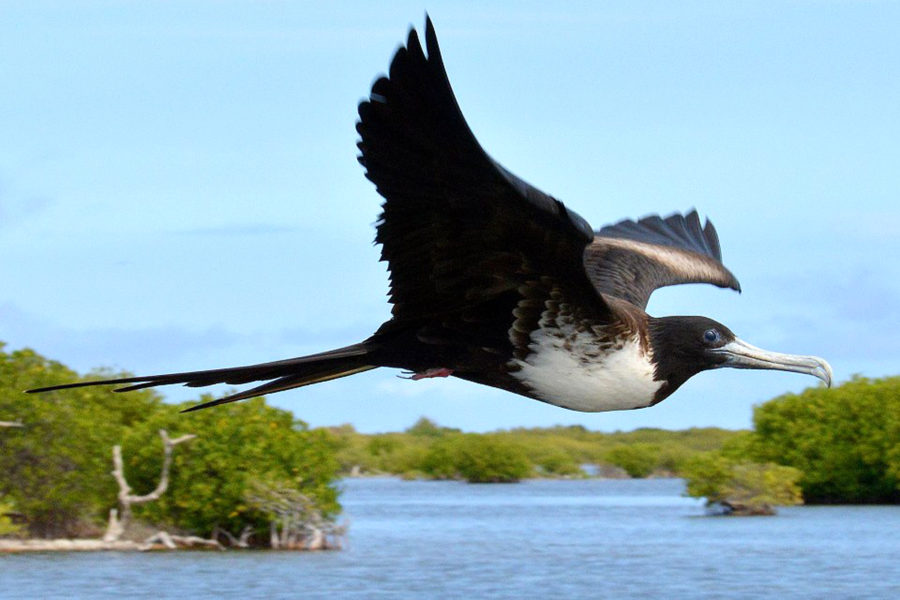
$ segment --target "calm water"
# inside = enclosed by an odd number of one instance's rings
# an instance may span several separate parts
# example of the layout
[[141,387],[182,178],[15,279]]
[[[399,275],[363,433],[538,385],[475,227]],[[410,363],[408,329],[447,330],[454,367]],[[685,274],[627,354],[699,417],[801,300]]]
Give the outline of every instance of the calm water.
[[0,598],[345,598],[700,598],[900,598],[900,507],[804,507],[784,510],[775,518],[705,518],[699,502],[681,497],[682,483],[677,480],[617,481],[533,481],[515,485],[470,485],[452,482],[403,482],[386,478],[345,481],[343,501],[350,526],[348,546],[343,552],[315,553],[217,552],[163,553],[79,553],[0,556]]

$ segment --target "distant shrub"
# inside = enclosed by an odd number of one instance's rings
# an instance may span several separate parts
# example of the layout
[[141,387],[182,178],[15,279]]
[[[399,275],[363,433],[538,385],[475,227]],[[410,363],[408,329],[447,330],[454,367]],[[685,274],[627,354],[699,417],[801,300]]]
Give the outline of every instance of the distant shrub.
[[517,482],[531,473],[531,466],[523,450],[517,445],[493,436],[475,435],[466,435],[459,437],[460,443],[458,461],[458,468],[462,477],[471,483],[500,483]]
[[657,463],[652,471],[659,472],[667,476],[675,476],[681,473],[683,467],[689,459],[698,453],[682,447],[674,446],[669,445],[660,449],[657,458]]
[[5,536],[17,535],[22,529],[21,525],[14,523],[11,515],[15,512],[12,504],[0,498],[0,537]]
[[548,453],[541,457],[537,462],[537,467],[543,474],[547,475],[571,477],[580,477],[586,475],[580,466],[569,453],[557,450]]
[[425,453],[419,466],[420,471],[433,479],[452,479],[460,477],[458,466],[458,447],[457,436],[447,436],[433,442]]
[[617,446],[608,451],[606,455],[606,461],[625,470],[632,477],[639,478],[648,477],[658,465],[660,454],[659,446],[639,442],[634,444]]
[[768,463],[736,462],[718,451],[697,456],[687,461],[683,472],[687,485],[687,495],[705,498],[708,504],[720,504],[739,514],[774,514],[774,506],[788,506],[802,503],[802,497],[798,483],[802,473],[797,469]]
[[[584,475],[581,464],[609,464],[609,452],[616,448],[626,446],[637,446],[637,451],[617,450],[612,454],[613,459],[627,465],[632,475],[642,477],[654,473],[677,476],[685,460],[699,452],[716,450],[729,440],[747,433],[713,428],[696,428],[680,431],[670,431],[648,428],[627,432],[606,433],[591,431],[580,425],[564,426],[559,425],[543,428],[519,428],[480,435],[485,435],[515,446],[525,455],[530,465],[530,475],[579,477]],[[445,478],[461,478],[454,453],[461,431],[438,424],[423,416],[402,433],[363,434],[346,425],[329,429],[338,439],[337,455],[342,473],[389,473],[406,477]],[[615,470],[624,471],[621,466],[614,466]]]
[[421,464],[421,471],[434,478],[442,479],[453,478],[460,478],[473,483],[515,482],[531,474],[531,465],[521,447],[495,436],[472,434],[456,434],[443,437],[431,445]]
[[459,433],[460,429],[443,427],[426,417],[420,417],[412,426],[406,429],[405,433],[415,436],[426,437],[438,437],[450,433]]

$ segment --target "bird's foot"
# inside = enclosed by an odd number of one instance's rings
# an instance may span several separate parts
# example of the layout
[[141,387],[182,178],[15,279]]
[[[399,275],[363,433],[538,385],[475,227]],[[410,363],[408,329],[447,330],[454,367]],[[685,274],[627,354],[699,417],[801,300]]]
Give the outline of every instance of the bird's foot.
[[411,372],[407,378],[415,381],[428,378],[441,377],[447,377],[453,374],[453,369],[443,368],[432,368],[421,372]]

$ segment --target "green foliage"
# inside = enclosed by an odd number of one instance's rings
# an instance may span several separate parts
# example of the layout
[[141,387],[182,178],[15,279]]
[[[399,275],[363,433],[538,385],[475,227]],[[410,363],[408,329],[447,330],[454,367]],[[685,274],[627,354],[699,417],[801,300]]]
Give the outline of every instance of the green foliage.
[[733,466],[728,500],[732,505],[757,506],[788,506],[802,503],[803,499],[798,483],[802,473],[794,468],[768,463],[764,464],[747,462],[741,462]]
[[840,502],[855,503],[881,502],[900,503],[900,376],[875,380],[856,378],[836,388],[811,388],[801,393],[782,396],[759,406],[754,413],[755,433],[750,449],[756,460],[773,462],[794,467],[803,472],[800,482],[806,501],[822,503]]
[[434,438],[423,436],[415,436],[399,433],[391,433],[369,437],[366,446],[368,453],[368,458],[362,465],[368,472],[402,474],[416,471],[428,446]]
[[372,458],[367,449],[367,437],[356,432],[352,425],[345,424],[337,427],[326,428],[335,441],[336,455],[340,471],[344,473],[353,473],[372,470]]
[[530,474],[531,466],[523,450],[515,444],[496,436],[473,434],[456,434],[443,437],[433,444],[423,459],[420,470],[436,479],[461,478],[471,483],[501,483],[516,482]]
[[820,503],[900,502],[900,376],[873,380],[858,377],[836,388],[810,388],[799,394],[786,394],[757,407],[754,416],[755,431],[736,435],[723,444],[721,452],[692,460],[682,473],[688,478],[688,490],[691,495],[717,499],[727,496],[739,502],[762,504],[786,504],[800,496],[793,486],[798,486],[807,502]]
[[127,478],[137,493],[147,493],[158,481],[162,459],[157,431],[164,427],[174,436],[192,432],[197,438],[178,446],[174,453],[169,489],[157,502],[134,506],[135,516],[151,522],[169,524],[199,535],[209,535],[217,526],[236,535],[248,525],[258,532],[257,542],[266,540],[270,516],[247,502],[248,490],[262,482],[277,482],[278,489],[290,489],[312,500],[324,517],[333,517],[339,510],[338,491],[331,485],[339,466],[335,457],[336,440],[327,430],[309,430],[306,424],[293,418],[289,412],[268,406],[262,398],[224,405],[211,410],[180,414],[177,407],[166,406],[129,431],[122,446]]
[[20,421],[24,427],[0,429],[0,494],[8,497],[27,518],[30,535],[38,537],[71,536],[90,532],[105,516],[116,496],[116,486],[110,475],[112,446],[120,440],[126,430],[160,405],[159,398],[150,391],[136,392],[123,401],[122,397],[101,389],[83,388],[34,396],[21,393],[25,389],[74,381],[78,378],[76,373],[27,349],[5,354],[0,348],[0,419]]
[[0,537],[7,536],[13,536],[19,534],[22,528],[19,524],[14,523],[10,515],[15,513],[12,503],[6,501],[0,496]]
[[660,450],[658,446],[639,442],[628,445],[618,445],[607,452],[606,459],[609,463],[620,467],[626,471],[630,477],[643,478],[651,474],[659,462]]
[[756,436],[755,432],[747,430],[738,432],[721,445],[720,451],[724,456],[735,462],[754,457],[755,453]]
[[770,463],[764,464],[733,460],[720,451],[692,457],[685,465],[683,474],[687,484],[687,494],[693,497],[704,497],[709,504],[722,503],[748,514],[771,514],[773,506],[785,506],[803,503],[798,483],[801,473],[796,469]]
[[433,421],[425,417],[421,417],[416,423],[407,429],[405,433],[415,436],[421,436],[433,438],[441,436],[450,433],[459,433],[460,429],[443,427],[438,425]]
[[[656,429],[641,429],[630,432],[605,433],[589,431],[581,425],[526,429],[522,428],[485,434],[513,445],[523,452],[528,462],[530,474],[549,477],[586,477],[581,465],[593,463],[622,463],[633,476],[643,477],[655,473],[671,476],[677,475],[684,461],[698,452],[720,449],[726,441],[738,436],[738,432],[712,428],[699,428],[682,431],[668,431]],[[347,425],[330,429],[339,440],[338,458],[343,472],[388,473],[409,477],[425,477],[443,479],[460,477],[455,457],[450,453],[458,444],[458,430],[441,426],[426,418],[421,418],[405,432],[367,435],[358,433]]]
[[457,464],[459,443],[456,435],[452,437],[444,437],[432,443],[424,455],[419,465],[419,470],[428,477],[439,480],[456,478],[460,476]]
[[682,473],[686,481],[686,494],[692,497],[706,498],[709,503],[725,500],[726,490],[731,476],[731,472],[734,462],[719,452],[710,452],[694,457],[687,462]]
[[535,465],[541,474],[547,476],[574,477],[585,477],[586,475],[580,466],[571,455],[561,450],[551,450],[538,458]]
[[[606,433],[589,431],[580,426],[558,427],[536,429],[515,429],[504,433],[524,447],[532,464],[540,466],[546,455],[561,452],[569,456],[573,464],[618,464],[619,460],[628,463],[633,476],[645,476],[656,473],[676,476],[684,459],[699,452],[719,449],[724,442],[738,433],[716,428],[696,428],[680,431],[669,431],[651,428],[644,428],[629,432]],[[616,448],[637,446],[638,450],[632,453]],[[647,465],[652,457],[653,463],[648,469]]]
[[75,381],[77,374],[58,363],[44,358],[29,349],[5,354],[0,344],[0,420],[21,421],[23,428],[0,428],[0,498],[26,517],[31,536],[62,537],[97,534],[116,498],[118,489],[111,475],[113,445],[122,444],[126,476],[135,494],[151,492],[159,481],[163,452],[158,430],[165,428],[175,437],[191,432],[199,437],[175,448],[169,489],[158,502],[133,506],[135,515],[163,526],[171,526],[205,536],[217,525],[236,534],[247,524],[261,531],[268,528],[268,515],[247,505],[245,492],[252,481],[273,481],[311,500],[322,517],[331,518],[339,512],[338,492],[332,484],[338,468],[335,437],[325,430],[310,430],[288,412],[270,407],[261,399],[180,415],[177,407],[165,404],[150,390],[120,396],[102,388],[79,388],[39,395],[24,395],[21,390]]
[[514,443],[497,436],[466,434],[457,438],[460,442],[458,447],[457,464],[460,475],[470,483],[497,483],[516,482],[530,474],[531,467],[523,450]]
[[400,441],[394,437],[381,436],[370,439],[366,448],[369,454],[377,460],[393,455],[400,447]]

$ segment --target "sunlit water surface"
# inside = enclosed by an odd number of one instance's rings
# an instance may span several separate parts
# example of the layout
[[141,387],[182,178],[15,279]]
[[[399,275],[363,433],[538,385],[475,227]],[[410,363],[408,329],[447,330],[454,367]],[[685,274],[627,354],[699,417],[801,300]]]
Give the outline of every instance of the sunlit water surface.
[[344,482],[343,504],[350,531],[345,551],[320,553],[262,552],[54,553],[0,556],[0,598],[431,598],[855,598],[900,599],[900,506],[784,508],[776,518],[705,517],[700,502],[683,497],[681,480],[640,480],[530,481],[515,485],[470,485],[453,482],[407,482],[390,479],[357,479]]

